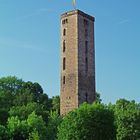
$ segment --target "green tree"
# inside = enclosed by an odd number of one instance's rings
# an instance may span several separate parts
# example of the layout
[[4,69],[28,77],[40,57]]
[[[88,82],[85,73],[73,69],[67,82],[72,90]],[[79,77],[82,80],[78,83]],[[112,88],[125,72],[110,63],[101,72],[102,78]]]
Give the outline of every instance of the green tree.
[[[30,132],[35,132],[35,135],[37,133],[39,134],[38,138],[39,136],[40,140],[46,140],[46,137],[47,133],[45,123],[42,118],[41,116],[38,116],[34,113],[36,112],[32,112],[28,117],[27,121],[30,131]],[[33,137],[33,133],[32,134]]]
[[3,92],[7,91],[6,92],[8,91],[13,94],[14,94],[18,93],[21,89],[23,85],[24,81],[23,83],[22,79],[18,79],[17,77],[13,76],[7,76],[9,77],[4,77],[0,78],[0,90],[5,91]]
[[13,101],[13,105],[15,106],[19,106],[26,105],[31,102],[35,102],[33,100],[33,93],[29,93],[25,91],[23,92],[24,93],[20,92],[15,95],[15,97]]
[[49,113],[44,106],[44,105],[36,103],[37,102],[30,102],[32,103],[28,103],[27,105],[18,106],[14,106],[10,109],[9,114],[11,117],[14,116],[18,116],[20,120],[24,120],[28,118],[28,114],[29,115],[34,111],[38,116],[42,116],[43,119],[46,123],[47,125],[48,119],[48,115]]
[[[17,93],[14,101],[14,105],[25,105],[29,103],[30,102],[35,102],[40,103],[40,99],[43,94],[43,90],[41,86],[37,83],[33,83],[29,81],[28,82],[24,82],[22,83],[22,87],[21,87],[19,92]],[[48,101],[47,99],[46,101]]]
[[62,122],[59,127],[58,132],[58,140],[94,140],[114,140],[115,138],[115,131],[114,120],[114,116],[110,110],[104,105],[102,104],[96,103],[91,105],[85,104],[81,105],[80,108],[67,114],[64,118]]
[[37,103],[44,105],[45,109],[49,111],[51,110],[52,104],[51,100],[52,99],[48,98],[48,95],[44,93],[45,94],[41,94],[39,98],[39,102]]
[[42,118],[41,116],[37,116],[34,111],[28,116],[27,120],[21,120],[16,116],[17,117],[12,117],[8,119],[8,122],[7,127],[10,133],[10,139],[13,140],[28,140],[26,139],[33,140],[46,140],[46,132],[47,134],[45,123]]
[[57,111],[60,115],[60,97],[58,96],[53,96],[52,99],[52,110],[55,111]]
[[102,101],[101,96],[100,98],[100,93],[96,92],[96,102],[101,103]]
[[29,134],[29,128],[26,120],[22,120],[21,122],[17,116],[15,117],[8,118],[8,125],[7,126],[10,133],[11,139],[14,140],[26,140],[28,138]]
[[9,134],[7,130],[4,126],[0,125],[0,140],[9,140],[10,136],[9,138]]
[[43,90],[41,86],[37,83],[35,83],[37,82],[33,83],[29,81],[28,82],[24,82],[23,87],[21,90],[22,90],[22,93],[29,93],[33,95],[33,99],[35,102],[39,102],[40,95],[43,94]]
[[124,99],[121,99],[117,101],[115,107],[114,111],[115,111],[116,124],[117,128],[117,140],[138,140],[140,137],[140,108],[139,104],[135,103],[135,101],[128,101]]
[[40,140],[38,131],[35,130],[29,134],[29,140]]
[[50,114],[48,123],[47,128],[47,139],[50,140],[56,140],[57,139],[58,127],[60,124],[62,120],[62,119],[58,112],[56,111],[51,111]]
[[8,110],[9,112],[10,108],[13,104],[13,98],[14,98],[12,94],[8,91],[4,91],[0,90],[0,124],[4,124],[2,125],[6,124],[7,120],[9,115],[8,114]]
[[25,82],[21,79],[16,78],[18,77],[13,76],[10,76],[6,77],[0,78],[0,92],[9,93],[13,95],[15,95],[14,98],[14,105],[25,105],[30,102],[35,102],[45,104],[43,105],[48,105],[49,101],[48,103],[48,97],[47,95],[43,93],[43,90],[41,86],[36,82],[35,83],[28,81],[29,82]]

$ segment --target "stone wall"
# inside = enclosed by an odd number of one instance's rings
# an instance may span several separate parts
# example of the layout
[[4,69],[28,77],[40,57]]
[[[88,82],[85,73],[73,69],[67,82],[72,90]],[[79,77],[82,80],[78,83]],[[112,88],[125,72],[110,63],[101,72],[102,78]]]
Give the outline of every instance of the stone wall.
[[[93,27],[94,18],[78,10],[74,10],[63,14],[61,17],[61,88],[60,93],[61,91],[60,100],[60,111],[62,115],[64,115],[68,112],[76,108],[82,103],[86,101],[91,103],[95,100],[95,71],[94,44],[94,25]],[[85,18],[88,22],[88,29],[87,33],[88,33],[87,37],[85,37],[85,29],[84,20]],[[88,42],[88,51],[89,52],[85,53],[85,43],[86,39]],[[85,60],[86,56],[88,60],[88,71],[86,72],[85,68],[86,63]],[[65,69],[63,69],[63,60],[65,57]],[[64,41],[65,43],[65,50],[64,47]],[[65,36],[64,33],[64,29],[65,31]],[[88,99],[86,100],[86,96]]]

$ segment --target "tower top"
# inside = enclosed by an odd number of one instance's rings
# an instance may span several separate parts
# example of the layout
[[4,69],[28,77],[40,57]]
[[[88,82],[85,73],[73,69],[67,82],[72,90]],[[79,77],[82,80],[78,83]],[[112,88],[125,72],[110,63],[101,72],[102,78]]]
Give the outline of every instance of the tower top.
[[71,11],[66,12],[61,15],[61,18],[64,18],[69,16],[74,15],[76,14],[81,15],[93,21],[95,21],[95,18],[94,17],[87,14],[80,10],[76,9]]

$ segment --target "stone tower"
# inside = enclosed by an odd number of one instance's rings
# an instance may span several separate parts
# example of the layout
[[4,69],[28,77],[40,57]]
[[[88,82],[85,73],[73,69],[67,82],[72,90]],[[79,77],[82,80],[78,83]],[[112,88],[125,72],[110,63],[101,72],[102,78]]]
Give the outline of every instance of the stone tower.
[[80,107],[78,106],[84,102],[92,103],[95,99],[95,61],[94,40],[94,17],[91,16],[79,10],[72,10],[74,11],[67,12],[61,15],[61,84],[60,107],[60,111],[61,115],[65,115],[65,114],[74,109]]

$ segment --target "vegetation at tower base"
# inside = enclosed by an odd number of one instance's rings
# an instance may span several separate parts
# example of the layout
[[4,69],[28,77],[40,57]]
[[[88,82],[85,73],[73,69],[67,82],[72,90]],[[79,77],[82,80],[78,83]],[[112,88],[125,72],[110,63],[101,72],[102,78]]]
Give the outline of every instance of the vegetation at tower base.
[[47,132],[50,132],[48,133],[47,134],[47,139],[50,140],[56,140],[57,139],[58,127],[61,123],[62,122],[62,118],[58,113],[57,111],[53,111],[55,112],[50,112],[49,120],[48,123],[47,128]]
[[60,97],[58,96],[54,96],[56,97],[52,97],[52,107],[53,105],[52,110],[58,112],[59,115],[60,113]]
[[114,116],[113,114],[105,105],[97,103],[91,105],[84,103],[86,104],[81,105],[79,109],[77,109],[74,111],[65,116],[63,121],[59,127],[58,132],[59,130],[58,136],[58,140],[72,140],[70,139],[79,140],[114,140],[115,138],[115,131],[114,120]]
[[100,93],[96,92],[96,102],[101,103],[102,101],[101,97],[99,96],[101,96]]
[[119,99],[115,104],[111,104],[105,105],[101,103],[100,94],[96,93],[96,102],[91,105],[85,103],[75,110],[71,112],[62,118],[59,113],[60,113],[60,100],[59,96],[48,98],[47,94],[44,93],[42,87],[37,83],[30,82],[26,82],[16,77],[5,77],[0,79],[0,140],[55,140],[91,140],[139,140],[140,138],[140,104],[134,101],[130,101],[123,99]]

